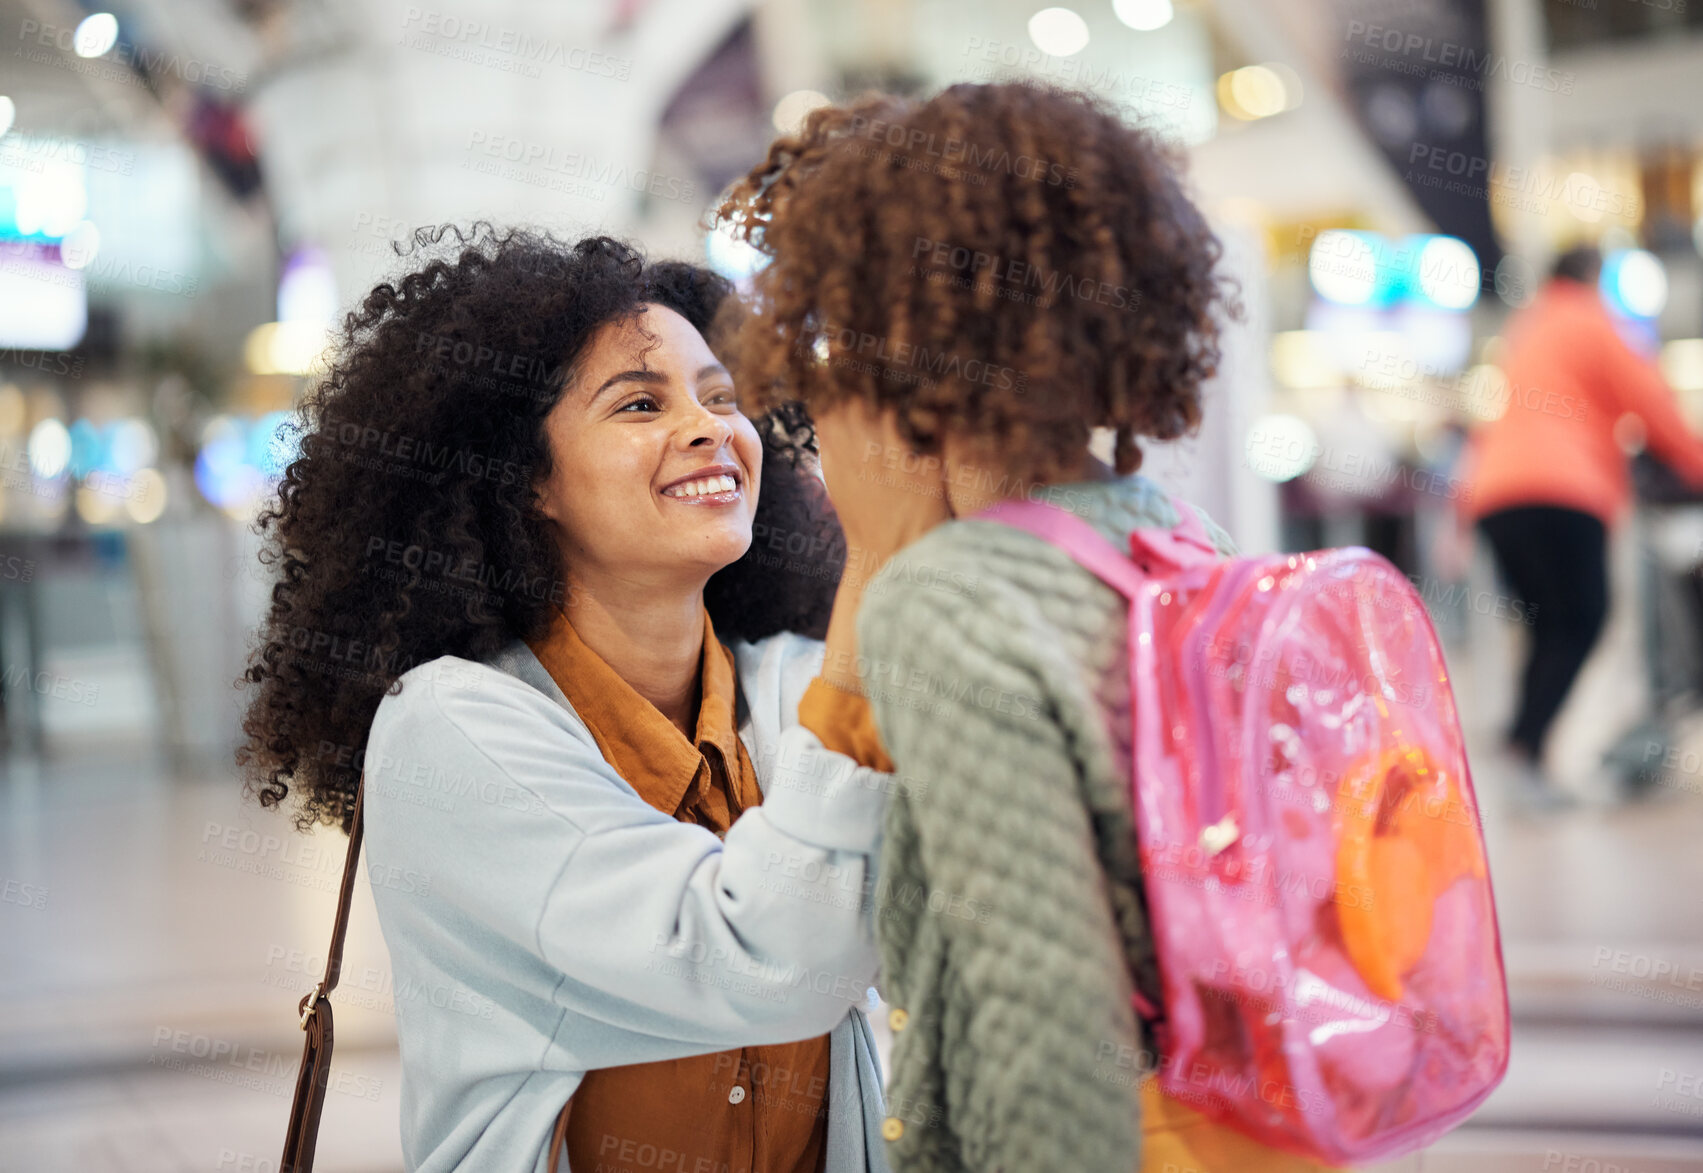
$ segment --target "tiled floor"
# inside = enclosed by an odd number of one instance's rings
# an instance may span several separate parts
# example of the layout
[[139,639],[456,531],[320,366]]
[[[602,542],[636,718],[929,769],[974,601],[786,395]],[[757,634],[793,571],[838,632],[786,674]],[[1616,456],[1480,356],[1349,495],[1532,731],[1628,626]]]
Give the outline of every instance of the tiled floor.
[[[36,1173],[64,1170],[224,1170],[269,1173],[275,1168],[301,1043],[293,1007],[321,967],[342,857],[341,836],[296,837],[274,816],[242,800],[233,783],[168,778],[134,760],[98,761],[36,775],[13,768],[7,786],[0,874],[27,903],[0,903],[0,928],[8,945],[0,955],[0,1169]],[[328,1170],[399,1170],[398,1067],[390,1008],[388,963],[367,888],[358,884],[337,1011],[335,1069],[346,1072],[325,1106],[319,1167]]]
[[[0,1173],[274,1173],[300,1042],[293,1006],[320,967],[344,845],[336,834],[295,837],[283,819],[243,800],[229,776],[169,776],[143,747],[116,751],[109,746],[44,767],[0,762]],[[1590,807],[1536,821],[1511,819],[1502,808],[1502,780],[1487,766],[1479,772],[1517,1018],[1514,1060],[1507,1080],[1471,1122],[1428,1151],[1389,1167],[1428,1173],[1650,1173],[1703,1168],[1703,1098],[1677,1094],[1703,1076],[1703,988],[1703,906],[1703,792],[1673,786],[1630,808]],[[347,1074],[326,1108],[318,1166],[327,1173],[399,1171],[398,1076],[386,955],[365,884],[358,886],[338,1007],[336,1065]]]

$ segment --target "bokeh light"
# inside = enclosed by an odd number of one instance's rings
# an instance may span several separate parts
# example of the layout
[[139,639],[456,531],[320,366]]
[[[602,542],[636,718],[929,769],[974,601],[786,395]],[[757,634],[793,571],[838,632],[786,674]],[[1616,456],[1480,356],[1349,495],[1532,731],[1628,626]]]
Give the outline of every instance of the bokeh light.
[[1090,39],[1088,26],[1081,16],[1072,9],[1061,7],[1051,7],[1035,13],[1028,22],[1028,33],[1033,43],[1044,53],[1058,57],[1070,57],[1087,47]]

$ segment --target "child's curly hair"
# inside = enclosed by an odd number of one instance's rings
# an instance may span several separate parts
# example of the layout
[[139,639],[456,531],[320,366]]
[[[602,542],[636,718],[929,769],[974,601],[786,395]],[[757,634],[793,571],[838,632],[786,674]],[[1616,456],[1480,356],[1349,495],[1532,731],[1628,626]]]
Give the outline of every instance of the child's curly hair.
[[1025,83],[956,85],[921,103],[881,94],[811,112],[800,133],[781,137],[717,208],[717,218],[773,259],[754,279],[755,305],[730,342],[748,391],[777,401],[799,398],[816,410],[854,398],[897,409],[900,432],[921,452],[935,452],[949,430],[1036,480],[1056,480],[1080,461],[1092,427],[1114,428],[1117,472],[1132,472],[1142,459],[1134,438],[1176,439],[1200,422],[1200,388],[1219,363],[1217,309],[1240,310],[1216,269],[1222,247],[1179,184],[1174,150],[1085,94]]

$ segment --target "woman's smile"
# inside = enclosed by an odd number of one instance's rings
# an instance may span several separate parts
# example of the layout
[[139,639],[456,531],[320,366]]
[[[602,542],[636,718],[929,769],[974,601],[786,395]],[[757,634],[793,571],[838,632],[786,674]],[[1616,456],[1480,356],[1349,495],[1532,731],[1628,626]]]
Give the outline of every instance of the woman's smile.
[[736,466],[722,464],[699,470],[671,483],[660,490],[662,496],[682,504],[698,506],[716,506],[736,504],[743,500],[744,475]]

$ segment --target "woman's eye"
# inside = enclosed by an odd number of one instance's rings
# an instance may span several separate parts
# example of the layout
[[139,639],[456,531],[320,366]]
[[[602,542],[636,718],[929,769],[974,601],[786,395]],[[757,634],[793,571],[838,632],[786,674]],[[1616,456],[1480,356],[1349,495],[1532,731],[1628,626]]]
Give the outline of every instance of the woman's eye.
[[617,414],[633,412],[636,407],[639,411],[653,412],[660,410],[657,400],[650,396],[643,396],[624,405],[618,409]]
[[737,394],[729,389],[713,391],[703,400],[707,405],[737,407]]

